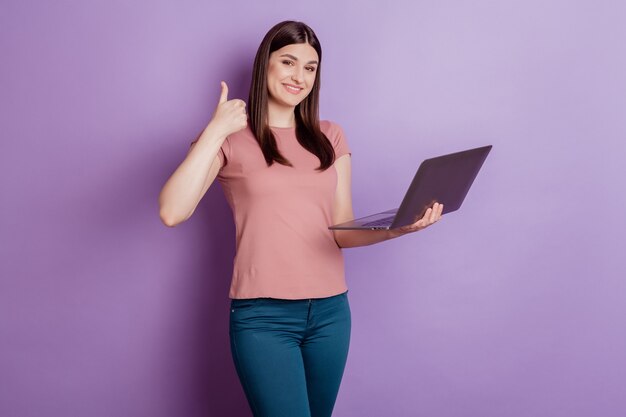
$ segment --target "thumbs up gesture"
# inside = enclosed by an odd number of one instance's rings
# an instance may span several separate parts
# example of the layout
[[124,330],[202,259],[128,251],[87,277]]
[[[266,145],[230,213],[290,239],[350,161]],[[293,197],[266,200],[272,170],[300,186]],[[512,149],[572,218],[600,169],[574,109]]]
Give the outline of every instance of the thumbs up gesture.
[[222,80],[221,85],[222,88],[218,104],[215,110],[210,124],[214,125],[221,135],[226,136],[243,129],[247,126],[246,104],[243,100],[237,99],[228,100],[228,85]]

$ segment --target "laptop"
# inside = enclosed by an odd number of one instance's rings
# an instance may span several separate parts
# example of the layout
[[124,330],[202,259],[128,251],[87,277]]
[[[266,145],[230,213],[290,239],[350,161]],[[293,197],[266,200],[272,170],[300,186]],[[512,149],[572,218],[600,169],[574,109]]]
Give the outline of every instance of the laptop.
[[370,230],[388,230],[411,224],[423,217],[427,209],[437,202],[444,204],[443,214],[455,211],[459,209],[493,145],[489,145],[481,147],[440,156],[424,160],[420,165],[399,207],[331,226],[328,229],[341,230],[361,229]]

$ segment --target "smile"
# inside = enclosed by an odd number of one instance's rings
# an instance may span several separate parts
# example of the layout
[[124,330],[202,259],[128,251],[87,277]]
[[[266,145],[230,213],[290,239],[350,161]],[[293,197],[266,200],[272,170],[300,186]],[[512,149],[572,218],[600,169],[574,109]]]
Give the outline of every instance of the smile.
[[299,94],[299,92],[304,88],[295,87],[290,85],[284,84],[283,84],[285,88],[289,93],[294,94]]

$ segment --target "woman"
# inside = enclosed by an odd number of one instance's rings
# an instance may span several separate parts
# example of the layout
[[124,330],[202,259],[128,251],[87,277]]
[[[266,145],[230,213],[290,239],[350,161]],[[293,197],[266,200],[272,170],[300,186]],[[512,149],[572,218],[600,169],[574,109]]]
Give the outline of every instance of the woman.
[[369,245],[423,229],[440,219],[443,206],[437,203],[413,224],[398,229],[377,231],[329,230],[328,226],[352,219],[350,151],[342,129],[332,121],[319,121],[318,110],[322,53],[319,41],[311,28],[301,22],[284,21],[270,29],[257,51],[249,97],[250,115],[246,115],[246,103],[238,99],[228,100],[228,86],[223,81],[220,99],[210,122],[193,144],[186,158],[168,180],[160,194],[160,217],[166,225],[173,226],[189,218],[216,177],[222,185],[236,223],[236,253],[230,291],[231,304],[230,323],[231,349],[237,372],[254,416],[322,417],[331,415],[347,359],[351,321],[341,248]]

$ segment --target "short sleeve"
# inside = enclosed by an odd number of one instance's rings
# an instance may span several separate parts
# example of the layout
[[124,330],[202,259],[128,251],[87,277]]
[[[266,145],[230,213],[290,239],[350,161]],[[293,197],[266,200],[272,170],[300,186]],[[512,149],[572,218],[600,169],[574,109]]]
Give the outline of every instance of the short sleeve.
[[348,144],[345,134],[341,126],[333,122],[329,122],[330,124],[329,135],[327,135],[329,138],[335,151],[335,158],[337,159],[342,156],[346,154],[352,154]]
[[219,150],[217,156],[219,157],[221,164],[221,168],[225,167],[228,163],[228,162],[230,155],[230,142],[228,137],[227,137],[222,144]]

